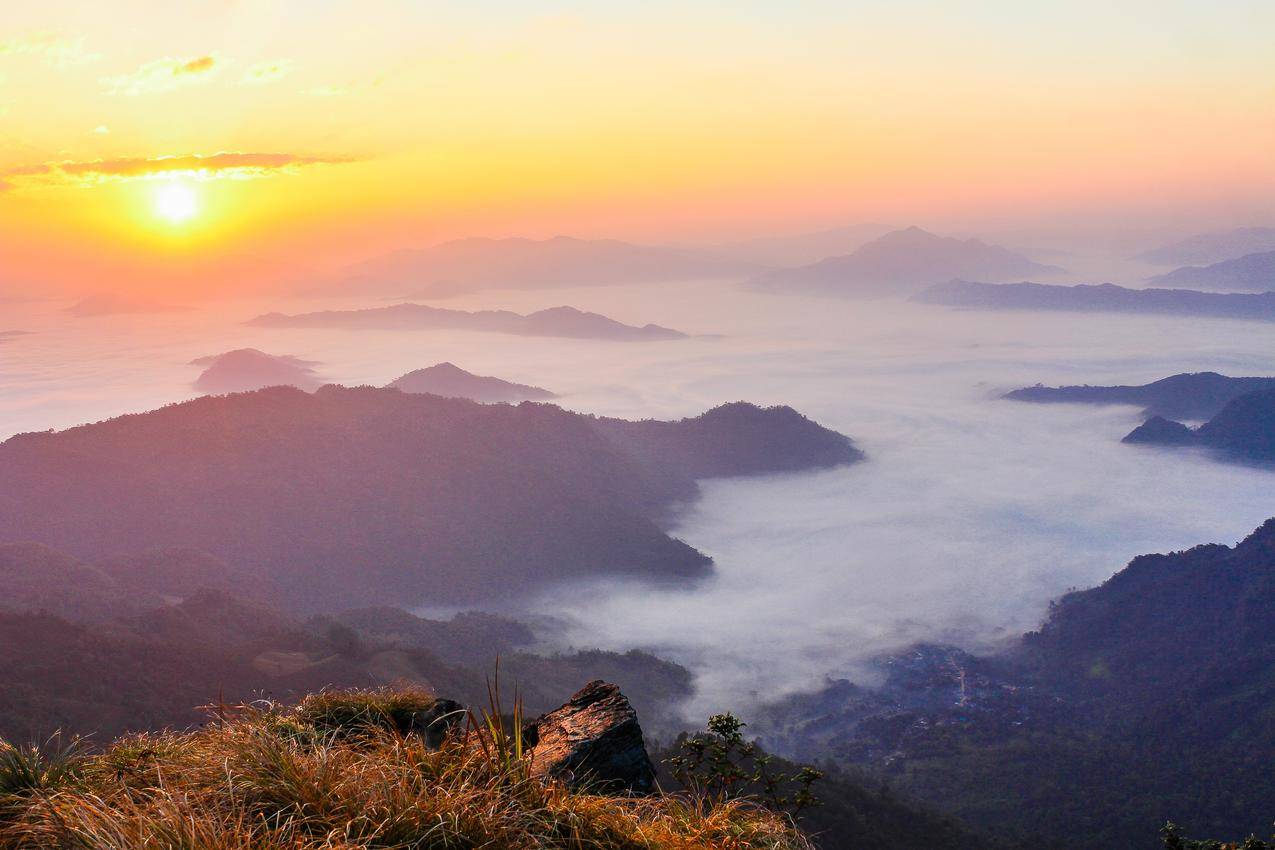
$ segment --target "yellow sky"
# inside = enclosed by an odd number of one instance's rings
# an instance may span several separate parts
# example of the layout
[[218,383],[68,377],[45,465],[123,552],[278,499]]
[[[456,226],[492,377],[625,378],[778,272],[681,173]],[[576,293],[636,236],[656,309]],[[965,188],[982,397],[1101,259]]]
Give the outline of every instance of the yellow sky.
[[[9,259],[8,278],[46,287],[206,286],[210,273],[224,289],[451,236],[559,233],[683,240],[879,220],[928,223],[958,229],[1089,217],[1098,222],[1255,224],[1275,216],[1275,5],[1268,2],[1004,2],[618,2],[540,3],[482,0],[467,4],[258,0],[99,3],[63,1],[0,12],[0,247]],[[174,197],[190,199],[194,210],[171,216]]]

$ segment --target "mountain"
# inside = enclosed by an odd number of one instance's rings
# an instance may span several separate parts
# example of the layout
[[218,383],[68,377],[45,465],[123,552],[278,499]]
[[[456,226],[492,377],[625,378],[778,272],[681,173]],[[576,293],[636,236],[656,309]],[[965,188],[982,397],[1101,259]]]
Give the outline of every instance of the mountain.
[[515,403],[523,401],[542,401],[555,398],[555,394],[538,387],[510,382],[495,377],[474,375],[447,361],[430,367],[413,371],[394,380],[387,387],[410,393],[425,393],[455,398],[465,398],[484,403]]
[[1212,372],[1178,374],[1148,384],[1132,386],[1075,386],[1047,387],[1040,385],[1018,389],[1002,395],[1003,399],[1039,403],[1073,403],[1137,405],[1143,407],[1142,415],[1179,419],[1202,420],[1214,415],[1233,399],[1244,394],[1264,389],[1275,389],[1275,377],[1228,377]]
[[320,292],[375,293],[422,298],[432,298],[485,289],[526,289],[627,284],[704,279],[743,278],[759,269],[756,264],[731,258],[722,252],[699,248],[640,245],[612,240],[587,240],[561,236],[543,240],[519,238],[469,238],[445,242],[424,250],[403,250],[355,265],[334,280],[321,285]]
[[1139,556],[1099,587],[1070,593],[1055,602],[1044,624],[997,654],[979,657],[952,647],[924,646],[881,660],[881,687],[868,688],[841,681],[772,705],[753,725],[766,731],[763,740],[799,756],[815,752],[985,829],[1003,834],[1035,836],[1032,846],[1158,848],[1158,828],[1170,818],[1198,832],[1245,835],[1267,828],[1275,785],[1265,754],[1275,750],[1275,519],[1234,547],[1212,544],[1167,554]]
[[1221,232],[1196,235],[1140,254],[1137,258],[1144,262],[1166,266],[1207,265],[1237,258],[1244,255],[1275,250],[1275,228],[1265,227],[1250,227]]
[[93,317],[126,314],[141,314],[185,311],[192,308],[166,303],[151,299],[106,293],[102,293],[83,298],[72,306],[65,308],[64,312],[77,317]]
[[869,241],[883,236],[898,229],[894,226],[875,223],[864,223],[820,231],[780,236],[759,237],[717,246],[720,253],[764,266],[779,267],[805,266],[831,256],[848,255]]
[[1033,283],[994,284],[957,280],[927,288],[914,297],[915,301],[963,308],[1087,312],[1107,312],[1233,318],[1275,322],[1275,293],[1245,294],[1210,293],[1175,289],[1131,289],[1110,284],[1065,286]]
[[192,385],[203,393],[228,393],[249,391],[271,386],[292,386],[308,391],[316,390],[321,383],[315,376],[313,363],[289,356],[270,355],[253,348],[244,348],[191,361],[191,365],[207,367]]
[[196,400],[55,433],[20,434],[0,445],[0,540],[35,540],[89,561],[114,552],[173,546],[200,549],[279,586],[294,610],[319,611],[379,604],[445,603],[524,595],[572,578],[606,575],[685,582],[706,574],[710,560],[656,525],[673,505],[696,497],[696,477],[821,468],[861,459],[851,441],[785,408],[761,409],[741,402],[677,423],[633,423],[574,414],[546,404],[490,405],[385,389],[326,386],[311,394],[285,387]]
[[464,311],[413,304],[400,304],[386,307],[339,311],[325,311],[294,315],[271,313],[253,318],[248,324],[261,327],[414,330],[458,329],[532,336],[603,339],[621,341],[654,341],[686,338],[682,332],[652,324],[637,327],[623,324],[604,316],[566,306],[551,308],[524,315],[508,311]]
[[1275,292],[1275,250],[1259,253],[1254,253],[1204,266],[1185,266],[1169,273],[1150,278],[1148,283],[1167,288],[1193,289],[1230,292]]
[[117,554],[90,564],[37,542],[0,543],[0,612],[47,612],[72,621],[102,622],[121,616],[134,615],[145,608],[178,602],[201,589],[233,591],[264,601],[278,598],[278,588],[243,569],[235,569],[208,554],[190,549],[157,549],[126,555]]
[[967,277],[1001,280],[1030,275],[1059,273],[1062,269],[1041,265],[1008,250],[973,239],[965,240],[938,236],[916,227],[889,233],[863,245],[849,255],[830,257],[808,266],[767,272],[752,279],[753,286],[769,290],[861,297],[880,297],[912,294],[921,288],[954,278]]
[[1209,448],[1231,459],[1261,463],[1275,462],[1275,389],[1267,389],[1238,396],[1230,401],[1215,415],[1197,429],[1191,429],[1184,425],[1158,417],[1152,418],[1126,436],[1123,441],[1127,443],[1179,446],[1190,445]]

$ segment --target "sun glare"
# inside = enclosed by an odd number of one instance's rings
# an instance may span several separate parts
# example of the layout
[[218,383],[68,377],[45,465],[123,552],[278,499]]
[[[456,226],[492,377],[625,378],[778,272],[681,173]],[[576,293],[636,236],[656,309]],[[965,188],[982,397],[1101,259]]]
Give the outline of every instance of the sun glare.
[[199,211],[199,198],[194,189],[184,183],[170,182],[157,187],[153,194],[153,211],[158,218],[176,224],[185,222],[196,216]]

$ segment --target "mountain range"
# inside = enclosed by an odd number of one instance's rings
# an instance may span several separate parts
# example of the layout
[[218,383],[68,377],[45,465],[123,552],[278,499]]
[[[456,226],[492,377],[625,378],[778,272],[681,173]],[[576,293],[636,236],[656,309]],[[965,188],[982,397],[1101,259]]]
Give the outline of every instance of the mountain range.
[[1247,254],[1275,251],[1275,227],[1248,227],[1226,231],[1195,235],[1142,253],[1137,258],[1144,262],[1166,266],[1207,265],[1237,258]]
[[938,236],[915,226],[886,234],[863,245],[849,255],[829,257],[810,265],[767,272],[753,278],[750,285],[760,289],[856,297],[880,297],[910,295],[927,286],[960,277],[1002,280],[1025,276],[1061,273],[1063,269],[1039,264],[1009,250],[974,239],[963,240]]
[[1181,423],[1158,416],[1153,417],[1126,436],[1122,442],[1133,444],[1145,444],[1167,446],[1197,446],[1213,450],[1220,455],[1235,460],[1266,464],[1275,462],[1275,389],[1268,388],[1238,396],[1230,401],[1218,412],[1197,428],[1192,429]]
[[660,529],[672,505],[695,498],[698,478],[817,468],[853,462],[862,456],[848,438],[819,426],[792,410],[734,403],[679,422],[629,422],[574,414],[546,404],[494,405],[368,387],[351,389],[330,385],[309,394],[289,386],[196,400],[59,432],[18,435],[0,445],[0,540],[39,542],[89,561],[117,552],[179,546],[202,550],[279,587],[290,610],[315,611],[389,603],[460,602],[527,595],[563,581],[605,575],[685,583],[708,573],[710,559]]
[[591,240],[560,236],[548,239],[474,237],[445,242],[426,249],[403,250],[360,263],[314,289],[327,293],[387,294],[415,298],[436,298],[485,289],[533,289],[730,278],[742,278],[757,271],[759,265],[707,248],[641,245],[613,240]]
[[1254,253],[1204,266],[1186,266],[1165,274],[1150,278],[1148,282],[1159,287],[1232,292],[1266,292],[1275,291],[1275,250]]
[[1093,386],[1089,385],[1050,387],[1039,385],[1014,390],[1003,395],[1003,399],[1039,403],[1127,404],[1140,406],[1145,417],[1157,416],[1175,419],[1203,420],[1215,415],[1228,403],[1240,395],[1264,389],[1275,389],[1275,377],[1229,377],[1212,372],[1178,374],[1146,384],[1130,386]]
[[653,341],[685,338],[687,334],[651,323],[640,327],[623,324],[602,315],[565,306],[546,309],[525,315],[503,310],[465,311],[405,303],[385,307],[350,310],[324,311],[292,315],[275,312],[262,315],[250,320],[247,324],[259,327],[286,328],[333,328],[363,330],[432,330],[457,329],[531,336],[602,339],[618,341]]
[[997,284],[957,280],[927,288],[913,298],[918,302],[977,309],[1131,313],[1248,319],[1262,321],[1275,321],[1275,292],[1250,294],[1214,293],[1174,289],[1131,289],[1108,283],[1093,285],[1050,285],[1028,282]]

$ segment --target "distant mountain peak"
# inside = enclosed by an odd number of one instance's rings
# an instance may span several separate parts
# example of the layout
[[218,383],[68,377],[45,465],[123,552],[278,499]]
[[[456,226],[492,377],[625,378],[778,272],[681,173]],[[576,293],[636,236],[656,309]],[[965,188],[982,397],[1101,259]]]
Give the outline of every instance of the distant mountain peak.
[[506,381],[496,377],[475,375],[449,362],[445,362],[411,372],[398,378],[387,386],[404,392],[423,393],[455,398],[464,398],[483,403],[515,403],[523,401],[545,401],[556,397],[554,393],[539,387]]

